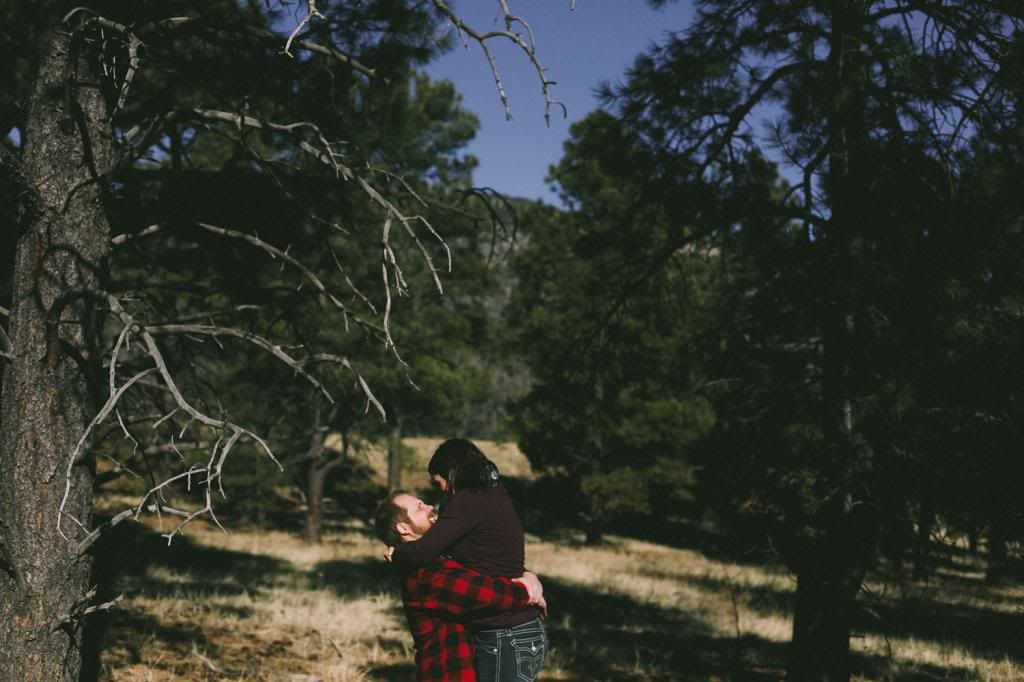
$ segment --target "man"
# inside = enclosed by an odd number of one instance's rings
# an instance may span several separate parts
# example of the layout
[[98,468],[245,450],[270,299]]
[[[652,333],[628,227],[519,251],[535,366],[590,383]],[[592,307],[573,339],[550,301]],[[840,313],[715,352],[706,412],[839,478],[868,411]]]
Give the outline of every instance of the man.
[[[402,586],[403,605],[416,648],[417,682],[476,682],[472,638],[461,618],[480,616],[522,608],[532,603],[546,609],[541,584],[534,574],[526,572],[522,578],[513,579],[484,576],[451,560],[442,559],[412,571],[403,577]],[[433,507],[404,491],[395,491],[378,506],[375,522],[378,534],[387,545],[392,546],[418,539],[428,531],[436,518]]]

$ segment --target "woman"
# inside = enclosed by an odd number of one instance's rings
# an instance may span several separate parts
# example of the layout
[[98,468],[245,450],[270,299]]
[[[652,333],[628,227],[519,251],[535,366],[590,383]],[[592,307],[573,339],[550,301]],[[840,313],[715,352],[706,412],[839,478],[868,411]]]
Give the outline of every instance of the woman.
[[[422,566],[443,554],[484,575],[517,578],[524,573],[525,552],[523,528],[507,492],[501,484],[497,467],[470,440],[450,439],[441,444],[431,458],[428,469],[433,481],[445,494],[444,508],[430,531],[417,541],[403,543],[394,549],[392,561],[407,571]],[[521,608],[468,622],[474,635],[478,681],[483,682],[534,682],[547,655],[548,641],[537,606]]]

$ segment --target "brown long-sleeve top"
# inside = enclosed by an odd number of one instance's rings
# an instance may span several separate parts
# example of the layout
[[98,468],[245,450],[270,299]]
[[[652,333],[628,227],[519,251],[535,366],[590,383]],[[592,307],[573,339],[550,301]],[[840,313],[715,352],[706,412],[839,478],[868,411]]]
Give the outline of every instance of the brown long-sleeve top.
[[[487,576],[513,578],[523,575],[525,558],[524,531],[507,491],[500,486],[480,491],[459,491],[448,501],[434,525],[421,539],[396,546],[392,560],[400,568],[407,571],[423,566],[444,553],[466,567]],[[539,616],[539,610],[533,606],[467,621],[475,629],[509,627],[527,622]]]

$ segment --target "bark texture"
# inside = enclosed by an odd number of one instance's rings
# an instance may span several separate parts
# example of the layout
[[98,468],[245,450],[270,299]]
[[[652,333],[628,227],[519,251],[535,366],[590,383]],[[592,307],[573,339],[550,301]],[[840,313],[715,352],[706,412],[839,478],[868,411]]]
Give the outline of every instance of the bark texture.
[[[832,561],[827,564],[807,568],[798,575],[792,643],[791,647],[795,655],[785,678],[790,682],[844,682],[850,678],[849,665],[850,635],[855,609],[855,600],[864,575],[857,565],[851,566]],[[830,557],[822,557],[823,561],[829,561]]]
[[325,443],[329,428],[320,425],[317,417],[307,456],[309,461],[307,473],[307,506],[305,526],[305,540],[311,544],[319,544],[322,539],[324,486],[330,473],[345,462],[348,452],[348,435],[342,432],[342,451],[339,456],[332,458],[325,456]]
[[[0,579],[0,679],[10,682],[77,682],[81,665],[81,622],[74,615],[84,609],[91,562],[76,551],[84,531],[68,518],[61,524],[67,539],[58,532],[58,512],[65,490],[68,457],[96,408],[87,384],[90,366],[97,366],[95,297],[84,292],[98,289],[109,250],[109,226],[102,206],[103,176],[112,159],[112,138],[107,121],[107,108],[85,44],[73,39],[53,8],[40,7],[41,13],[51,10],[51,30],[40,37],[38,71],[32,93],[24,139],[23,169],[36,203],[22,218],[16,248],[10,329],[14,358],[5,368],[0,423],[0,528],[7,567]],[[87,527],[91,526],[93,469],[87,459],[73,466],[67,511]]]
[[836,489],[812,516],[809,540],[797,561],[797,591],[787,679],[793,682],[847,682],[850,678],[850,639],[856,595],[877,548],[878,525],[869,510],[867,488],[857,483],[873,468],[871,449],[859,432],[858,397],[866,391],[865,377],[870,375],[863,343],[865,274],[861,265],[866,247],[865,231],[871,220],[869,191],[872,164],[866,118],[868,109],[862,74],[867,67],[860,52],[867,21],[865,4],[848,0],[833,0],[828,3],[830,50],[826,63],[830,103],[826,117],[826,131],[830,144],[825,187],[832,210],[827,224],[816,244],[824,287],[819,316],[822,339],[822,388],[823,478]]
[[925,505],[920,512],[913,549],[913,569],[912,578],[916,581],[922,581],[929,578],[933,569],[933,563],[930,549],[931,535],[936,523],[936,515],[929,505]]
[[1008,572],[1007,532],[1004,524],[997,522],[990,526],[988,538],[988,554],[985,578],[985,582],[990,585],[998,585],[1003,581]]

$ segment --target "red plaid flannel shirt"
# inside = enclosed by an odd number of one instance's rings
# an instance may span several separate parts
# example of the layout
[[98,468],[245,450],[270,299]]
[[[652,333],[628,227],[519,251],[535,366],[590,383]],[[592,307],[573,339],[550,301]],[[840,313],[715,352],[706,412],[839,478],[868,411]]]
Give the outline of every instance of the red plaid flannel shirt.
[[472,636],[458,619],[470,614],[490,613],[523,607],[529,602],[526,588],[506,578],[485,576],[466,568],[453,560],[443,560],[412,571],[403,581],[402,598],[416,650],[417,682],[476,682]]

